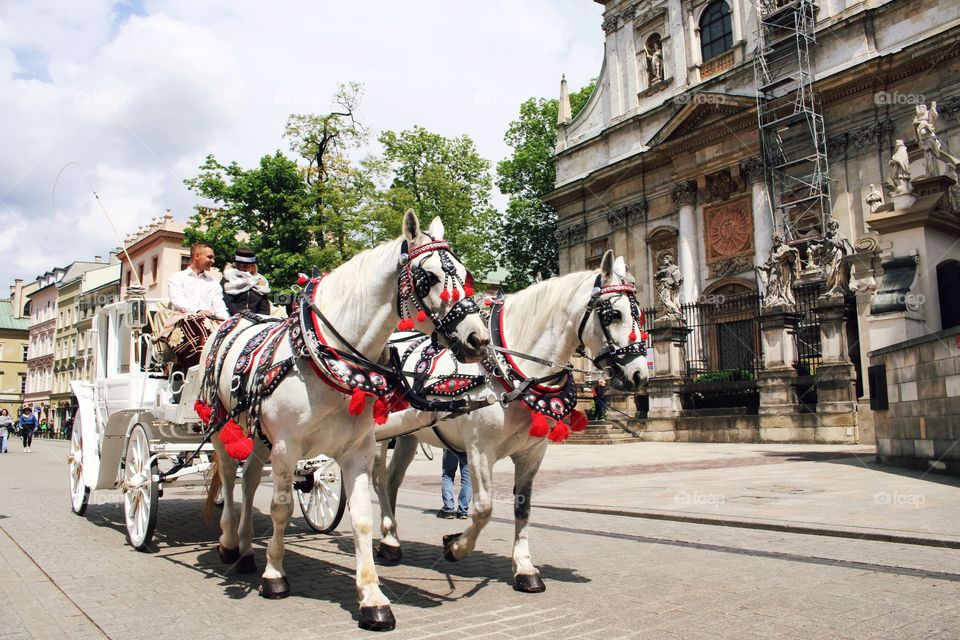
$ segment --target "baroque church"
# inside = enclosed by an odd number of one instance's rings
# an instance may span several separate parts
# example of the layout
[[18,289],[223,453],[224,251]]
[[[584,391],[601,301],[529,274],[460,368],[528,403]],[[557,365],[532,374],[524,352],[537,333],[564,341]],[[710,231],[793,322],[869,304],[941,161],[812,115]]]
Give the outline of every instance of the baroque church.
[[[555,158],[557,173],[555,189],[542,198],[557,210],[561,273],[596,267],[607,248],[625,257],[635,279],[641,306],[662,309],[657,277],[667,255],[683,276],[676,294],[684,313],[679,366],[666,369],[651,356],[651,385],[664,374],[673,377],[670,408],[651,397],[636,400],[640,423],[662,414],[671,420],[659,439],[685,439],[874,442],[875,395],[889,395],[891,381],[870,383],[872,352],[960,325],[960,198],[955,169],[960,141],[960,3],[929,0],[593,0],[603,5],[604,58],[594,93],[580,113],[571,115],[565,79],[562,83]],[[763,430],[763,370],[769,358],[763,322],[763,272],[778,236],[798,256],[786,334],[793,345],[785,363],[795,370],[788,405],[823,422],[826,395],[817,376],[835,346],[820,324],[825,274],[811,257],[826,237],[843,247],[842,359],[852,368],[843,430],[793,429],[779,433]],[[694,422],[712,413],[743,417],[727,424],[721,433]],[[744,401],[711,405],[709,399],[723,381]],[[705,392],[692,392],[698,381]]]

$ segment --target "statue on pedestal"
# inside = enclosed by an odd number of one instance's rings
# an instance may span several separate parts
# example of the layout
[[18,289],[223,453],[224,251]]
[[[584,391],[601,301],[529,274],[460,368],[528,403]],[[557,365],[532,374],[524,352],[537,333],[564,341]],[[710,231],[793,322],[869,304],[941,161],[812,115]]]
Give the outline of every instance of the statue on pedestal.
[[793,292],[800,256],[797,249],[786,244],[783,237],[779,234],[774,234],[772,239],[773,243],[767,261],[762,265],[756,267],[757,277],[763,291],[764,300],[763,307],[787,306],[793,308],[797,305]]
[[831,217],[827,222],[824,238],[814,245],[808,250],[808,255],[812,260],[816,260],[825,277],[825,290],[821,297],[842,297],[850,292],[849,284],[850,270],[844,259],[853,253],[853,248],[849,241],[839,235],[839,223]]
[[662,258],[657,272],[654,277],[657,284],[658,297],[664,311],[661,317],[683,321],[683,314],[678,301],[680,289],[683,283],[683,277],[678,266],[674,264],[672,255],[666,253]]
[[960,160],[948,153],[936,135],[935,123],[939,116],[934,100],[928,109],[926,105],[920,104],[916,106],[916,114],[913,122],[917,141],[920,148],[924,153],[924,165],[926,176],[931,177],[940,175],[939,165],[938,161],[942,159],[947,164],[956,167]]
[[653,85],[664,80],[663,69],[663,56],[661,39],[656,33],[648,39],[646,50],[648,62],[648,85]]
[[890,187],[894,196],[909,194],[913,193],[910,170],[910,163],[908,153],[904,141],[897,139],[895,145],[895,150],[889,164],[892,170],[889,180]]
[[875,213],[879,207],[884,204],[884,200],[882,192],[875,184],[870,184],[869,187],[870,191],[866,198],[866,202],[870,208],[870,213]]

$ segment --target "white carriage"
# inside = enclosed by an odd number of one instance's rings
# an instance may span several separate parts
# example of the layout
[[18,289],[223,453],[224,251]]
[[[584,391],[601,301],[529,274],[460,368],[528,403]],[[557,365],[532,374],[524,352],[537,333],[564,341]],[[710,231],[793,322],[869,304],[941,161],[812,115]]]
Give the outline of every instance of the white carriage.
[[[71,386],[77,406],[68,461],[71,507],[75,514],[84,515],[93,490],[121,490],[128,542],[138,550],[145,550],[152,541],[158,516],[158,502],[166,485],[177,480],[178,484],[204,482],[214,450],[193,407],[200,387],[201,367],[192,367],[184,377],[176,372],[166,376],[164,369],[154,358],[153,337],[145,327],[152,326],[163,303],[135,298],[98,309],[92,323],[92,343],[96,356],[96,382],[72,381]],[[340,473],[336,462],[323,456],[298,463],[296,490],[304,517],[314,530],[325,533],[336,527],[345,511]],[[182,386],[178,403],[173,388]]]

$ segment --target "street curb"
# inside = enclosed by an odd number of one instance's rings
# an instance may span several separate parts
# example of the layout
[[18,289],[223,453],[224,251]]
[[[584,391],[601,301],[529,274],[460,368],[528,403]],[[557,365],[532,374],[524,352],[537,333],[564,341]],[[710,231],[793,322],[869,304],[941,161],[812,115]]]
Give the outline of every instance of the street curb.
[[799,534],[853,539],[955,549],[960,549],[960,539],[937,538],[852,529],[845,529],[803,525],[781,522],[725,518],[717,518],[695,515],[684,515],[675,513],[593,507],[584,507],[536,503],[536,508],[601,515],[607,515],[696,524],[731,527]]

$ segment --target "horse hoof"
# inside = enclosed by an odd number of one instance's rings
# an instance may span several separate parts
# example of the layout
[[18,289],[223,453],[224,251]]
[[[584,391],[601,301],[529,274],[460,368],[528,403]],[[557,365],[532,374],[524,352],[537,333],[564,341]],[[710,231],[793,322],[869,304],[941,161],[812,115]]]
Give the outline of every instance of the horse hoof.
[[396,621],[389,605],[377,606],[360,607],[360,619],[358,625],[360,629],[375,631],[389,631],[394,629],[396,625]]
[[251,574],[256,572],[257,570],[256,562],[253,553],[249,553],[249,554],[242,556],[236,564],[235,569],[239,574]]
[[453,555],[453,546],[461,536],[461,533],[451,534],[443,536],[444,558],[451,562],[455,562],[459,560]]
[[259,590],[261,596],[268,599],[279,599],[287,597],[290,591],[290,585],[284,576],[277,578],[263,578]]
[[545,585],[539,575],[540,574],[526,575],[523,574],[515,576],[514,590],[519,592],[528,593],[541,593],[545,591]]
[[377,548],[376,555],[379,564],[386,566],[392,566],[397,565],[400,563],[402,556],[402,552],[400,547],[380,543]]
[[239,548],[228,549],[218,544],[218,552],[221,563],[231,565],[237,562],[239,558]]

